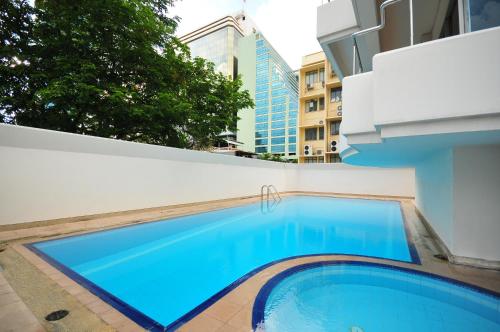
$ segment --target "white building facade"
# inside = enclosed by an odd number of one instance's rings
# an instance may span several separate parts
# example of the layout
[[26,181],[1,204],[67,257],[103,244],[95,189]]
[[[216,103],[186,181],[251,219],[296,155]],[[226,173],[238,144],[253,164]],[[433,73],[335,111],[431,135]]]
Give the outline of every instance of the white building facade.
[[[497,1],[454,0],[426,1],[393,0],[384,1],[335,0],[318,7],[317,38],[337,73],[343,78],[343,118],[341,129],[340,153],[344,162],[354,165],[386,167],[414,167],[416,172],[416,207],[453,262],[496,267],[500,266],[500,141],[500,27],[500,18],[494,6],[500,5]],[[381,24],[380,28],[366,33],[362,31]],[[357,33],[355,49],[352,33]],[[385,26],[378,18],[385,17]]]

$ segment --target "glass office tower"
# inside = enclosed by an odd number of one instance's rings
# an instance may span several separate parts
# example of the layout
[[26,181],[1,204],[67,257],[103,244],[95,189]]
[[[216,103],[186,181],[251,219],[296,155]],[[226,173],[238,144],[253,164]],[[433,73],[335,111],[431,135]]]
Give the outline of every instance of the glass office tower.
[[235,78],[238,74],[238,40],[244,36],[244,25],[239,21],[245,20],[244,14],[240,14],[234,17],[232,16],[227,16],[215,21],[181,37],[179,39],[189,47],[192,57],[200,57],[214,63],[215,69],[228,77]]
[[296,158],[298,99],[298,77],[264,37],[259,33],[255,33],[255,68],[256,72],[255,91],[255,153],[269,153],[282,155],[286,158],[292,159]]
[[221,29],[187,43],[190,49],[192,57],[200,57],[214,63],[216,70],[230,77],[236,77],[238,73],[238,62],[237,58],[238,48],[238,39],[244,36],[240,32],[233,27],[225,27]]

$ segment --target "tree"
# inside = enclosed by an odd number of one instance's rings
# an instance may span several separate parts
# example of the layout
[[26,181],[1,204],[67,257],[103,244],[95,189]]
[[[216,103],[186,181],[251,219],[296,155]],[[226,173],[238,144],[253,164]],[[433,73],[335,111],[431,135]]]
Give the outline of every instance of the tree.
[[[12,116],[16,110],[29,108],[32,92],[28,90],[29,67],[28,56],[30,47],[32,30],[32,17],[33,11],[27,0],[12,0],[10,1],[2,1],[0,6],[0,122],[8,122],[12,121]],[[27,96],[24,98],[19,98],[19,96]]]
[[[201,59],[191,59],[187,48],[174,35],[178,19],[169,17],[168,12],[174,0],[82,0],[77,2],[69,0],[52,1],[48,0],[37,0],[32,10],[36,17],[18,13],[27,19],[30,27],[26,37],[30,44],[21,52],[14,49],[9,57],[13,59],[18,53],[27,59],[25,89],[11,94],[13,101],[0,96],[0,109],[4,109],[4,121],[24,125],[85,134],[180,147],[202,147],[211,144],[216,135],[235,122],[238,110],[252,106],[252,100],[247,91],[240,91],[241,79],[232,81],[215,72],[212,65]],[[11,83],[2,79],[0,83],[2,89],[13,90]],[[8,4],[21,3],[26,6],[26,1],[8,0]]]

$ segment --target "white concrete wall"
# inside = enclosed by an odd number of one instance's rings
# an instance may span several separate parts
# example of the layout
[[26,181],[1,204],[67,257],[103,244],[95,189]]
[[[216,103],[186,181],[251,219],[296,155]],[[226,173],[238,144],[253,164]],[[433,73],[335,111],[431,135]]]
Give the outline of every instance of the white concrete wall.
[[454,172],[455,184],[454,189],[455,205],[454,254],[463,257],[470,257],[496,261],[500,261],[500,145],[488,146],[462,147],[454,149]]
[[348,77],[343,80],[343,105],[342,132],[344,135],[365,133],[375,133],[376,131],[373,120],[374,116],[373,111],[373,72],[366,73]]
[[443,150],[429,156],[416,166],[416,206],[439,236],[451,253],[459,261],[466,259],[479,259],[500,262],[500,175],[499,171],[500,159],[500,144],[490,146],[465,146]]
[[414,196],[413,171],[363,168],[344,165],[304,165],[286,164],[143,144],[8,125],[0,125],[0,225],[161,206],[245,196],[259,194],[261,184],[273,183],[280,191],[300,190],[363,194]]
[[445,119],[458,119],[469,116],[500,114],[500,31],[499,27],[433,41],[378,54],[373,58],[374,112],[375,125],[396,124]]
[[296,177],[297,181],[297,188],[303,191],[344,193],[353,194],[401,196],[413,197],[415,193],[414,173],[414,169],[399,169],[377,168],[353,166],[345,164],[299,164]]
[[453,173],[453,149],[445,149],[434,153],[416,166],[416,189],[415,202],[418,209],[449,249],[452,250],[453,246],[454,221],[453,218],[454,213],[453,196],[453,188],[454,184]]

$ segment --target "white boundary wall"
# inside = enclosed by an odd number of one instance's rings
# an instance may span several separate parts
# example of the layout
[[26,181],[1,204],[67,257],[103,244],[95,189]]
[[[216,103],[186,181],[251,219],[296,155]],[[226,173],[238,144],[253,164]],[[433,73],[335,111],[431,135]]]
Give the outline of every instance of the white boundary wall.
[[287,164],[151,145],[16,126],[0,124],[0,225],[78,216],[238,197],[258,195],[262,184],[273,184],[281,191],[305,191],[379,195],[415,196],[414,169],[386,169],[355,167],[342,164],[320,165],[303,165]]

